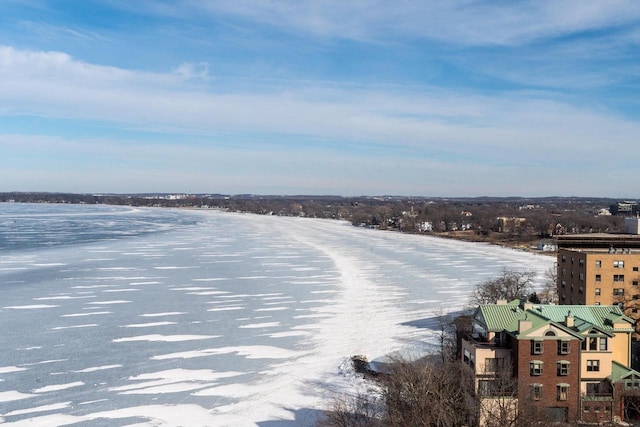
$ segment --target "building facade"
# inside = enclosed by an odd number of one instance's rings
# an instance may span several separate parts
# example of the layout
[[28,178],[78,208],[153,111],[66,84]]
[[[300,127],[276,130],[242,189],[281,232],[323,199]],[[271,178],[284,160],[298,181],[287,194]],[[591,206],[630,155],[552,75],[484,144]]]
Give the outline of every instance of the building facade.
[[[584,235],[558,236],[557,271],[557,289],[560,304],[619,305],[629,317],[636,319],[640,317],[640,235],[636,234],[589,234]],[[637,219],[632,219],[630,228],[636,224]]]
[[502,301],[498,303],[479,306],[473,315],[473,332],[462,340],[461,359],[473,371],[477,395],[480,399],[479,425],[500,410],[508,410],[514,418],[528,412],[542,414],[550,421],[611,422],[640,417],[640,411],[634,411],[640,394],[640,374],[630,368],[631,339],[634,321],[623,314],[617,305],[535,305],[517,300],[509,303]]

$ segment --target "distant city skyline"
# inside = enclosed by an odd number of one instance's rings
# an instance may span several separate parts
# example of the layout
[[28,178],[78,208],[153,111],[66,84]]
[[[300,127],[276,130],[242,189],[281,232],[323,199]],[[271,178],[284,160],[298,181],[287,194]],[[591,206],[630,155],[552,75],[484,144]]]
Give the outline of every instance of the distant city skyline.
[[631,0],[591,1],[362,1],[139,0],[132,2],[109,0],[4,0],[0,6],[0,191],[42,191],[88,193],[213,193],[447,196],[568,196],[638,198],[640,118],[640,3]]

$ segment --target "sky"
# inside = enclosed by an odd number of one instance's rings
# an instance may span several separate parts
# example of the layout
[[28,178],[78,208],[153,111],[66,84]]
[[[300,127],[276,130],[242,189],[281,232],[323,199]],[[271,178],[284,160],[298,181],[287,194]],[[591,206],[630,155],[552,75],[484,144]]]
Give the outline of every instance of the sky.
[[629,0],[444,1],[320,0],[1,0],[0,15],[0,191],[40,191],[90,193],[171,193],[385,195],[432,196],[573,196],[639,198],[640,74],[640,2]]

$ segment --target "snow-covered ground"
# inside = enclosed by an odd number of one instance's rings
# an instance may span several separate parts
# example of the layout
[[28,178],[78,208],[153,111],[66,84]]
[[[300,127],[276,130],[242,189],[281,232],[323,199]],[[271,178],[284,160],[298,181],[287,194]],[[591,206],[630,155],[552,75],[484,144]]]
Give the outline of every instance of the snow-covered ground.
[[[419,355],[431,348],[435,312],[462,309],[474,284],[498,275],[503,268],[536,270],[541,275],[554,264],[553,258],[484,245],[356,228],[336,221],[230,214],[211,211],[153,211],[190,219],[173,228],[166,218],[159,228],[140,220],[138,211],[123,212],[116,233],[95,241],[74,241],[57,246],[0,251],[0,424],[11,426],[105,425],[110,426],[251,426],[271,427],[312,425],[334,395],[356,388],[360,381],[339,368],[349,355],[362,354],[375,361],[394,351]],[[148,233],[126,233],[127,221],[134,227],[146,226]],[[63,233],[65,214],[54,216]],[[77,207],[76,218],[88,212]]]

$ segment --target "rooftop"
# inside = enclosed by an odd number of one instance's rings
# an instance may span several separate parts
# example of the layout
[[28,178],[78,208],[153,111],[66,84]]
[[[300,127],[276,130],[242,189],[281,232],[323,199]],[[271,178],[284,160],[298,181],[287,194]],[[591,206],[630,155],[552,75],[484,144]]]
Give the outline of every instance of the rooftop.
[[[532,322],[532,327],[536,328],[551,323],[575,333],[580,333],[594,327],[606,333],[611,333],[615,331],[632,331],[633,320],[625,316],[618,306],[594,305],[549,305],[545,304],[523,305],[518,299],[506,304],[490,304],[478,306],[478,311],[487,329],[494,332],[503,331],[517,333],[520,320],[528,320]],[[622,320],[629,326],[622,328],[614,328],[614,323]],[[566,327],[566,317],[574,317],[574,323],[572,327]]]
[[563,235],[555,237],[559,249],[604,249],[608,250],[610,247],[619,248],[640,248],[640,235],[636,234],[619,234],[597,233],[587,234]]

